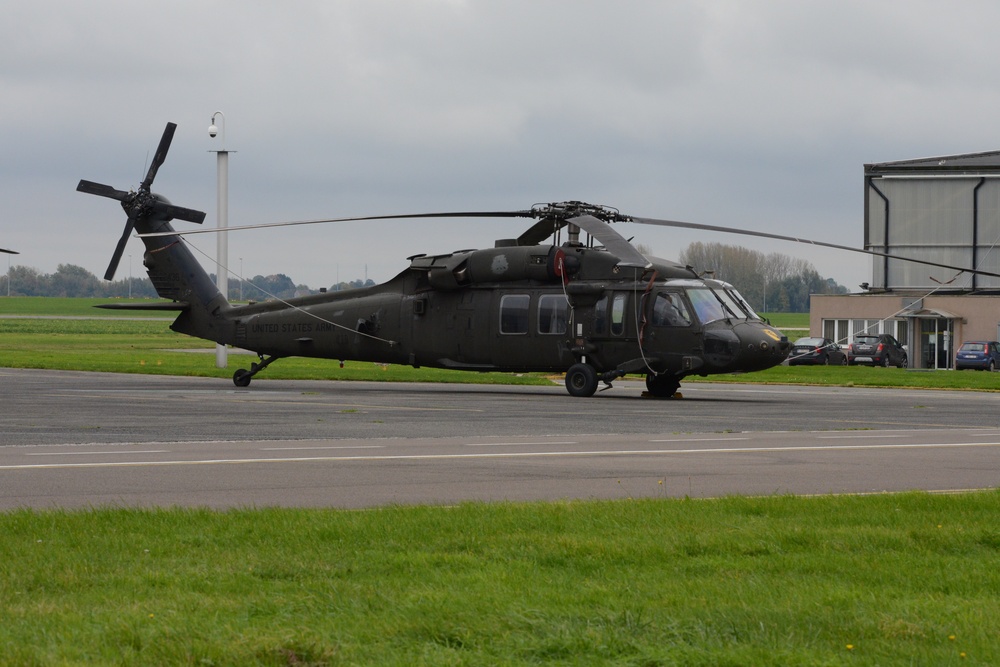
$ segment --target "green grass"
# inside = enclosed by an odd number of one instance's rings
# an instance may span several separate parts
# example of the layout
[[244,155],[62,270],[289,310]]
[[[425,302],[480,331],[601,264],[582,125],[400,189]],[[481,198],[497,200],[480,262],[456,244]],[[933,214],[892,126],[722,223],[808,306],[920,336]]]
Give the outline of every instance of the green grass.
[[773,326],[779,329],[788,328],[798,330],[804,329],[808,331],[810,317],[809,313],[762,313],[761,316],[766,318]]
[[816,498],[780,497],[523,504],[465,504],[455,507],[388,508],[363,512],[311,510],[166,510],[16,511],[0,515],[0,664],[391,665],[982,665],[1000,662],[1000,528],[1000,492],[957,495],[913,494]]

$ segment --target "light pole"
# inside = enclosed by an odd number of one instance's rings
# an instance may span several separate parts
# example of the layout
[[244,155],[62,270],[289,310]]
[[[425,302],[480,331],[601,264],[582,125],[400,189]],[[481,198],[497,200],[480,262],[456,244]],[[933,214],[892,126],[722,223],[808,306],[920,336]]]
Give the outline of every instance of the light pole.
[[11,261],[10,256],[15,254],[19,254],[19,252],[7,249],[0,248],[0,253],[6,253],[8,256],[7,286],[7,296],[10,297],[11,285]]
[[129,254],[129,270],[128,293],[128,298],[131,299],[132,297],[132,254]]
[[[216,124],[216,117],[221,118],[221,147],[217,152],[217,225],[220,230],[226,229],[228,225],[228,152],[225,147],[225,117],[221,111],[216,111],[211,118],[209,130],[209,136],[213,138],[220,133],[220,128]],[[217,287],[224,297],[228,299],[228,239],[227,232],[221,230],[217,236]],[[216,368],[227,368],[227,350],[225,345],[217,343],[216,350]]]
[[240,273],[239,277],[240,283],[240,296],[239,298],[242,303],[243,300],[243,286],[244,282],[243,271],[243,259],[244,258],[240,257]]

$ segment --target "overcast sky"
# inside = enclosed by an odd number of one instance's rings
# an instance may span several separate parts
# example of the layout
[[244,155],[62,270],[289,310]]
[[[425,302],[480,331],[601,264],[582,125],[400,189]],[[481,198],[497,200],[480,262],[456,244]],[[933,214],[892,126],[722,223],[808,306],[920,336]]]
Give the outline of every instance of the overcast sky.
[[[102,276],[126,219],[117,202],[74,192],[81,177],[125,189],[138,186],[168,120],[179,124],[170,153],[152,188],[176,204],[207,211],[206,225],[216,223],[215,141],[206,133],[213,111],[222,110],[230,158],[229,223],[234,226],[287,220],[428,211],[522,209],[536,203],[574,199],[613,206],[628,214],[752,228],[861,247],[863,240],[863,164],[1000,149],[993,127],[1000,104],[996,70],[1000,4],[993,2],[836,2],[448,0],[205,1],[12,0],[0,23],[0,246],[21,251],[11,261],[51,273],[62,263],[78,264]],[[406,256],[492,246],[494,239],[518,236],[527,221],[452,220],[443,222],[355,223],[230,233],[230,267],[249,276],[282,272],[314,288],[360,277],[386,280],[407,266]],[[631,225],[620,230],[670,260],[694,239],[736,244],[808,258],[821,274],[852,288],[870,279],[870,262],[862,255],[712,233],[694,233]],[[117,276],[141,275],[141,241],[131,240]],[[214,260],[215,240],[205,235],[189,239]]]

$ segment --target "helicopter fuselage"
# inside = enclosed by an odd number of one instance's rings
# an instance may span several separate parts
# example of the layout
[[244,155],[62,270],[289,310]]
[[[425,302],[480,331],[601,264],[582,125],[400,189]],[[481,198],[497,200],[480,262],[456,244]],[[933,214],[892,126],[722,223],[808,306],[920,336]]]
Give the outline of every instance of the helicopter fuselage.
[[[758,317],[730,284],[698,277],[683,267],[660,261],[647,268],[620,267],[618,258],[601,248],[554,246],[511,246],[412,258],[410,267],[386,283],[372,287],[232,307],[219,314],[227,325],[218,322],[216,340],[272,357],[300,356],[479,371],[562,372],[584,363],[605,383],[632,372],[660,378],[670,396],[684,376],[761,370],[781,363],[788,354],[788,340]],[[173,328],[204,337],[196,330],[185,330],[183,314]]]

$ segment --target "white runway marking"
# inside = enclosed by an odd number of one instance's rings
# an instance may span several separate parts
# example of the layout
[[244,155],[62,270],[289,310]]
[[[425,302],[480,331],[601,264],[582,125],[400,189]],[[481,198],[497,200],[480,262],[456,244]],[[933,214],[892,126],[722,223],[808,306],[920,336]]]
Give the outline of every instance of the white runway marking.
[[991,447],[1000,447],[1000,442],[984,442],[980,443],[940,443],[910,444],[790,446],[730,448],[616,450],[517,452],[498,452],[470,454],[435,454],[373,455],[278,458],[245,458],[155,461],[133,461],[78,463],[0,465],[0,470],[20,470],[66,468],[94,468],[149,467],[244,464],[343,462],[412,461],[536,458],[634,456],[662,456],[692,454],[742,454],[796,452],[824,452],[869,450],[944,449]]

